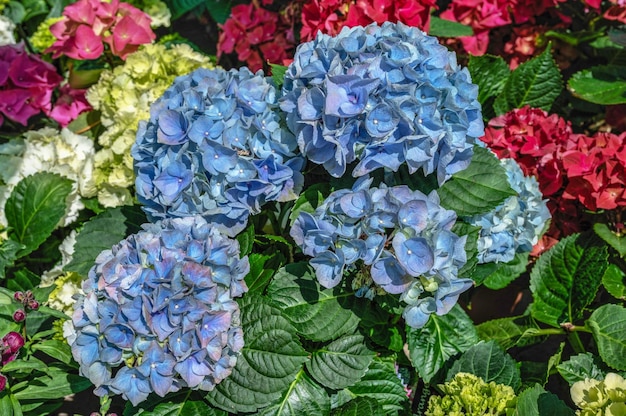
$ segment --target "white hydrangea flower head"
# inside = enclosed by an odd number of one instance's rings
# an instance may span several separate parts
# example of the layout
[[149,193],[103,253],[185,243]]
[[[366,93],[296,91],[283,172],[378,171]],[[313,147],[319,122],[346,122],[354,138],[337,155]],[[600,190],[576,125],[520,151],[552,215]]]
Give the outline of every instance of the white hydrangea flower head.
[[[11,153],[12,168],[8,175],[5,171],[3,178],[4,186],[0,186],[0,204],[2,208],[15,186],[23,179],[31,175],[41,172],[56,173],[73,181],[72,190],[67,200],[68,209],[64,218],[60,221],[59,225],[67,226],[77,219],[78,213],[84,206],[81,201],[81,197],[88,198],[96,196],[96,189],[94,177],[94,156],[95,150],[93,141],[88,137],[76,134],[66,128],[59,131],[52,128],[46,127],[41,129],[25,132],[23,141],[14,143],[13,147],[5,149],[3,145],[0,149],[0,154]],[[0,213],[0,222],[7,224],[3,209]]]

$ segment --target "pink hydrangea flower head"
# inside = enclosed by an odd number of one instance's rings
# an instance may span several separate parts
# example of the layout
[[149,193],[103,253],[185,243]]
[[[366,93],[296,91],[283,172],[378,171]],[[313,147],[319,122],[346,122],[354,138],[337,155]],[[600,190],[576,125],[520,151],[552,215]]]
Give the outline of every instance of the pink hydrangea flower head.
[[50,30],[57,40],[45,51],[53,54],[53,59],[63,55],[79,60],[90,59],[96,59],[105,52],[104,41],[109,46],[112,54],[125,59],[128,54],[136,51],[141,44],[152,42],[156,37],[150,26],[151,19],[147,14],[133,6],[116,0],[108,2],[101,0],[80,0],[64,9],[63,19],[51,26]]
[[0,112],[2,112],[4,116],[22,125],[26,126],[29,118],[40,112],[41,111],[30,104],[31,95],[30,91],[22,89],[10,89],[8,90],[0,90]]

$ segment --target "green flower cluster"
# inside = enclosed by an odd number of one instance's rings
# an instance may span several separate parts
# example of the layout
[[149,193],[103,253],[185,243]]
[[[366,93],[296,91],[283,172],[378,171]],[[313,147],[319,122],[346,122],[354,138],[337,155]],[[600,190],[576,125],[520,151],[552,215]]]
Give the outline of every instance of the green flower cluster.
[[512,415],[515,410],[517,398],[512,387],[491,381],[487,383],[481,378],[469,373],[456,373],[452,380],[438,386],[445,396],[438,396],[434,395],[429,398],[428,408],[425,414],[429,416],[468,416],[497,415]]
[[33,48],[38,52],[42,52],[49,48],[56,41],[56,37],[51,33],[50,28],[52,25],[63,19],[63,17],[49,17],[40,23],[36,30],[33,34],[29,40]]
[[618,374],[614,373],[608,373],[602,381],[594,379],[584,379],[573,384],[570,390],[571,396],[573,401],[579,409],[576,413],[577,416],[621,416],[626,415],[626,380]]
[[140,47],[138,51],[128,56],[125,63],[110,70],[103,71],[97,83],[87,90],[87,99],[94,108],[101,111],[101,121],[106,130],[99,137],[100,150],[95,153],[95,176],[98,189],[98,200],[104,207],[132,204],[132,196],[127,188],[134,183],[133,160],[130,154],[131,145],[134,143],[139,121],[150,117],[149,110],[151,105],[172,83],[176,77],[186,74],[200,67],[212,68],[208,57],[192,50],[187,44],[180,44],[169,47],[159,44],[147,44]]

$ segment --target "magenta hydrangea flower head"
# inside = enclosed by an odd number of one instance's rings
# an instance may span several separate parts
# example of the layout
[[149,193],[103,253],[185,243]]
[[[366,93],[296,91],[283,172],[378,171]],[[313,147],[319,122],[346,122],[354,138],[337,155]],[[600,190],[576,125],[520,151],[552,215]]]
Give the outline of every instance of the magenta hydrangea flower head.
[[83,285],[84,295],[76,302],[72,320],[74,331],[68,338],[73,355],[80,366],[80,372],[96,386],[96,395],[120,394],[135,405],[143,401],[153,392],[161,397],[184,387],[208,391],[231,373],[243,344],[239,307],[234,299],[247,291],[244,279],[250,267],[247,257],[240,258],[238,241],[224,236],[202,218],[191,217],[168,219],[152,224],[145,224],[142,230],[100,254]]
[[366,27],[344,28],[335,38],[320,33],[313,41],[301,44],[286,72],[281,107],[287,114],[288,125],[295,135],[303,155],[313,162],[323,165],[332,176],[341,177],[347,170],[356,178],[382,167],[395,171],[406,162],[411,173],[421,169],[426,174],[436,172],[440,185],[453,174],[467,167],[473,153],[471,148],[484,131],[477,86],[472,83],[469,71],[457,65],[456,56],[436,39],[415,28],[387,22],[380,26],[373,24]]
[[151,220],[169,217],[182,217],[198,214],[213,222],[227,235],[234,236],[244,228],[249,215],[258,213],[267,201],[288,201],[296,198],[302,188],[304,159],[298,155],[294,136],[284,127],[277,103],[277,91],[270,78],[263,77],[262,72],[254,74],[246,68],[231,70],[201,68],[180,78],[152,105],[150,121],[140,122],[136,141],[131,152],[134,159],[137,196]]
[[6,117],[25,126],[29,118],[41,112],[49,114],[51,107],[51,101],[53,92],[63,79],[56,71],[55,67],[49,63],[44,61],[37,55],[27,53],[23,43],[0,46],[0,126]]
[[445,314],[454,306],[460,294],[472,286],[472,280],[458,277],[458,271],[467,262],[465,248],[466,236],[459,237],[452,230],[457,218],[456,213],[440,206],[438,196],[435,191],[428,195],[410,189],[406,186],[387,187],[383,183],[379,188],[371,187],[372,179],[365,176],[358,179],[351,189],[344,189],[333,192],[313,213],[300,213],[291,230],[291,235],[304,254],[313,258],[309,260],[321,285],[330,288],[337,286],[348,270],[358,270],[371,277],[373,285],[390,294],[398,295],[405,304],[404,316],[408,325],[417,328],[425,325],[431,313]]

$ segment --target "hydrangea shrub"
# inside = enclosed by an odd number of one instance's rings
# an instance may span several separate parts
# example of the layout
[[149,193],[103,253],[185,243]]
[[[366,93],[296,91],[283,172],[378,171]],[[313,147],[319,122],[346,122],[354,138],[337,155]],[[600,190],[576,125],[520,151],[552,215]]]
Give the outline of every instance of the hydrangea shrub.
[[68,340],[74,357],[80,366],[80,373],[95,385],[97,396],[119,394],[135,405],[143,401],[153,392],[161,397],[185,387],[208,391],[231,373],[243,344],[239,307],[234,299],[247,291],[244,279],[250,267],[247,257],[240,258],[239,243],[218,232],[215,227],[200,217],[174,218],[144,225],[144,230],[130,236],[112,248],[101,253],[83,284],[84,294],[74,306],[72,321],[74,330],[69,333]]
[[239,70],[207,69],[201,68],[180,78],[153,104],[149,122],[141,122],[132,153],[135,163],[137,196],[151,220],[169,217],[182,217],[199,214],[216,223],[226,235],[234,236],[244,228],[250,213],[256,214],[267,201],[288,201],[296,198],[302,187],[304,159],[297,154],[297,144],[292,134],[282,126],[282,116],[277,110],[278,92],[270,79],[263,76],[261,72],[254,74],[245,68]]
[[288,126],[295,134],[301,151],[310,161],[320,164],[334,177],[342,177],[347,171],[355,177],[363,176],[383,166],[395,172],[405,162],[412,174],[421,169],[426,174],[436,172],[439,185],[470,164],[473,145],[484,130],[480,105],[477,100],[478,88],[472,82],[468,71],[457,64],[455,54],[439,44],[437,39],[415,28],[387,22],[380,26],[373,24],[366,27],[344,28],[335,38],[320,33],[313,41],[299,45],[285,76],[281,109],[287,113]]

